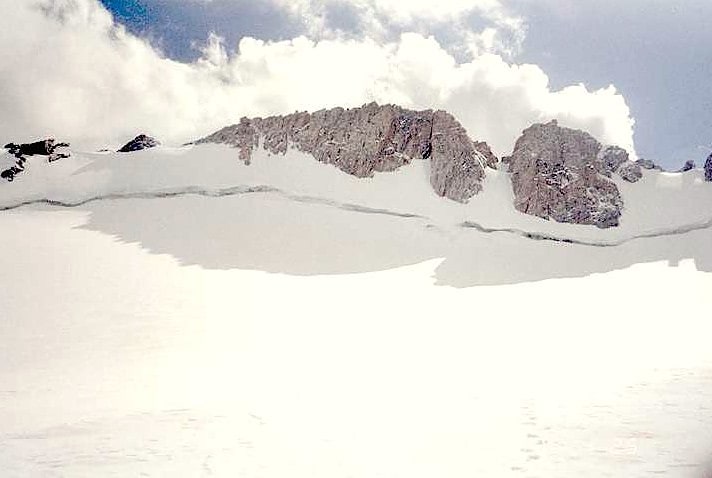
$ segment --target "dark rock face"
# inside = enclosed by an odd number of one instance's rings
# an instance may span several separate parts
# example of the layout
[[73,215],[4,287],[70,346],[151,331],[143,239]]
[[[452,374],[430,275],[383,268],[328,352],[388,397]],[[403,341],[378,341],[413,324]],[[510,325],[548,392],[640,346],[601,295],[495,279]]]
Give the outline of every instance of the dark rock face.
[[49,156],[53,154],[57,148],[69,147],[69,143],[57,143],[55,139],[51,138],[31,143],[21,144],[9,143],[5,145],[5,149],[8,149],[10,153],[16,156],[23,156],[42,155]]
[[393,105],[370,104],[350,109],[336,108],[309,113],[301,112],[288,115],[254,119],[242,118],[239,124],[226,127],[196,142],[228,144],[238,149],[239,159],[249,165],[254,150],[260,146],[274,154],[285,154],[290,147],[309,154],[322,163],[332,164],[341,170],[357,177],[369,177],[378,172],[393,171],[415,160],[431,160],[430,182],[437,194],[463,203],[478,193],[488,164],[496,164],[496,158],[485,143],[472,143],[459,122],[448,113],[441,111],[412,111]]
[[651,160],[643,159],[641,158],[636,161],[637,164],[644,169],[649,170],[654,170],[663,171],[663,168],[659,166]]
[[678,172],[682,173],[695,169],[696,165],[694,161],[689,160],[688,159],[683,166]]
[[536,124],[525,130],[517,142],[512,156],[508,159],[517,210],[532,215],[561,222],[594,225],[603,228],[618,226],[624,201],[615,183],[608,179],[615,171],[625,179],[633,182],[640,178],[639,171],[622,148],[612,147],[602,148],[601,144],[587,133],[558,126],[556,120],[546,124]]
[[120,148],[118,151],[123,153],[137,151],[155,147],[161,144],[153,138],[144,134],[140,134]]
[[10,182],[14,180],[16,175],[24,171],[27,156],[36,156],[34,155],[48,156],[48,162],[53,162],[60,159],[70,157],[70,154],[66,152],[58,152],[58,148],[64,148],[69,147],[69,143],[58,143],[52,138],[30,143],[17,144],[13,143],[6,144],[4,148],[17,159],[14,165],[0,172],[0,177]]
[[711,182],[712,182],[712,154],[710,154],[706,161],[704,169],[705,175],[705,180]]

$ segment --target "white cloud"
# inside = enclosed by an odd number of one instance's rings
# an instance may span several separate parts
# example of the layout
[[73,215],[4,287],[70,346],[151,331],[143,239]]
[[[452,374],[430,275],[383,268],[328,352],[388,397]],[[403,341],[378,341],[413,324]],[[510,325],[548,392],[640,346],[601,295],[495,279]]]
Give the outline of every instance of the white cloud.
[[383,16],[393,23],[406,24],[418,19],[426,19],[438,21],[452,20],[464,14],[476,11],[486,14],[492,17],[503,17],[504,6],[497,0],[440,0],[436,2],[429,0],[409,0],[405,2],[401,0],[322,0],[318,1],[308,0],[271,0],[283,7],[302,14],[318,16],[326,6],[332,4],[341,5],[348,4],[361,11],[370,11]]
[[[426,34],[435,30],[447,28],[454,42],[445,46],[454,51],[495,52],[511,55],[517,52],[521,46],[526,28],[523,19],[516,15],[499,0],[418,0],[270,0],[276,5],[302,21],[306,27],[309,37],[317,39],[343,37],[345,32],[328,17],[335,10],[345,11],[352,21],[360,24],[357,34],[383,40],[396,34],[412,31]],[[488,25],[479,30],[473,29],[469,22],[473,14]]]
[[563,124],[587,129],[604,141],[632,149],[632,120],[624,99],[612,88],[591,92],[579,85],[551,92],[546,74],[537,66],[510,64],[497,54],[481,53],[464,62],[457,60],[436,40],[412,32],[386,44],[368,39],[328,39],[316,41],[302,37],[282,42],[265,42],[244,37],[236,53],[228,53],[218,37],[212,36],[204,49],[203,58],[189,65],[163,58],[146,43],[114,25],[109,14],[94,0],[43,0],[44,11],[28,0],[16,4],[0,6],[0,13],[7,23],[23,27],[0,30],[0,135],[9,142],[50,135],[93,146],[116,144],[143,130],[173,144],[188,141],[238,120],[241,116],[265,115],[335,106],[356,106],[369,101],[394,102],[412,108],[442,108],[450,111],[463,122],[473,138],[488,140],[499,153],[509,153],[518,134],[532,122],[558,118]]

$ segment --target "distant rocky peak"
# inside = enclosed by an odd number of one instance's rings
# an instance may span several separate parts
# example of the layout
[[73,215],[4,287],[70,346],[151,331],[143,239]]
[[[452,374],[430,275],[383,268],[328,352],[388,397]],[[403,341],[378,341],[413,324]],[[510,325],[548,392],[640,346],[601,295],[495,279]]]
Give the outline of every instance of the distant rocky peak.
[[513,154],[507,160],[512,178],[516,209],[525,213],[560,222],[595,225],[604,228],[618,225],[623,205],[622,197],[615,183],[609,179],[615,174],[630,182],[635,182],[643,176],[640,167],[631,161],[626,151],[616,146],[603,146],[592,136],[585,132],[559,126],[556,120],[543,124],[536,124],[526,129],[516,143]]
[[140,134],[120,148],[118,151],[124,153],[137,151],[155,147],[160,145],[160,142],[153,138],[145,134]]
[[255,149],[260,147],[274,154],[285,154],[290,147],[311,155],[320,162],[333,165],[351,175],[364,178],[379,172],[393,171],[416,160],[430,160],[430,183],[437,194],[461,202],[467,201],[481,190],[486,166],[496,167],[497,159],[486,144],[473,142],[459,122],[447,112],[430,110],[416,111],[393,105],[382,105],[372,102],[357,108],[345,109],[340,107],[320,110],[312,113],[302,112],[264,118],[242,118],[239,123],[222,129],[196,142],[199,143],[222,143],[237,148],[239,159],[249,165]]

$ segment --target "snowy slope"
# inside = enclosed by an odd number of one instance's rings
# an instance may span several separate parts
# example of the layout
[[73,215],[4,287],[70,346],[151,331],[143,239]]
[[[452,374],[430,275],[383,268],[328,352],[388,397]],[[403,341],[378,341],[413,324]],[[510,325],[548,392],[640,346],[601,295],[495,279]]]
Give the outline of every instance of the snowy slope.
[[[506,174],[491,171],[483,193],[465,206],[432,195],[422,161],[394,173],[358,180],[293,151],[284,157],[257,156],[250,167],[237,163],[234,150],[214,145],[158,149],[124,155],[78,153],[51,166],[33,158],[14,183],[0,185],[0,411],[0,467],[3,476],[88,476],[433,477],[705,476],[712,453],[712,352],[710,348],[709,293],[712,288],[712,236],[703,205],[712,201],[712,185],[701,183],[698,171],[683,175],[648,172],[639,185],[620,184],[627,205],[621,228],[613,230],[550,223],[514,212]],[[531,235],[595,243],[599,246],[532,239]]]
[[351,204],[423,216],[443,224],[453,225],[467,220],[486,228],[513,229],[585,241],[616,242],[643,235],[672,234],[681,229],[693,229],[709,225],[712,215],[703,205],[712,202],[712,185],[704,182],[703,171],[697,170],[682,174],[646,171],[642,182],[632,184],[619,180],[626,207],[621,227],[607,230],[551,222],[521,214],[513,208],[510,182],[505,172],[489,170],[483,192],[464,205],[435,196],[429,186],[425,169],[429,166],[426,161],[417,161],[393,173],[381,173],[370,179],[359,179],[340,172],[332,166],[322,165],[306,154],[293,150],[286,155],[273,155],[258,149],[250,167],[237,161],[237,151],[223,145],[206,144],[181,148],[156,148],[128,154],[114,153],[77,154],[59,164],[48,164],[36,159],[22,180],[0,189],[0,207],[8,208],[28,202],[41,200],[74,203],[110,196],[129,196],[133,194],[178,193],[228,194],[248,188],[263,187],[275,189],[286,195],[315,197],[341,204]]

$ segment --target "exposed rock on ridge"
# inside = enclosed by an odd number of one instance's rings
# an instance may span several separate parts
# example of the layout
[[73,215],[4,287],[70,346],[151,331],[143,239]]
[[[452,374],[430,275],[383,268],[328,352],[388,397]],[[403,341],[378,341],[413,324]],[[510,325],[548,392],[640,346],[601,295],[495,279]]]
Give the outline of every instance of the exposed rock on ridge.
[[239,148],[239,159],[249,165],[254,150],[260,146],[274,154],[285,154],[290,146],[312,155],[320,162],[334,165],[346,173],[359,177],[369,177],[378,172],[394,171],[416,159],[429,159],[431,163],[430,183],[437,194],[463,203],[481,191],[486,166],[496,167],[497,159],[485,143],[473,143],[460,123],[451,115],[443,111],[413,111],[393,105],[380,106],[374,102],[354,109],[335,108],[311,113],[301,112],[288,115],[254,119],[242,118],[239,124],[226,127],[196,143],[223,143]]
[[132,152],[155,147],[160,145],[160,142],[153,138],[144,134],[140,134],[132,140],[127,143],[118,150],[118,152],[126,153],[127,152]]
[[37,155],[46,156],[49,163],[57,160],[70,157],[69,152],[58,152],[57,150],[61,148],[67,148],[71,145],[62,142],[58,143],[52,138],[47,139],[29,143],[18,144],[12,143],[7,143],[4,147],[12,155],[16,158],[15,164],[0,172],[0,177],[10,182],[14,180],[16,175],[24,171],[27,158],[26,156],[33,156]]
[[690,171],[696,168],[696,165],[694,161],[690,160],[687,160],[683,166],[678,172],[682,173]]
[[712,154],[710,154],[706,161],[704,169],[705,173],[705,180],[711,182],[712,182]]
[[512,178],[516,209],[525,213],[560,222],[595,225],[601,228],[618,226],[624,201],[615,183],[609,179],[615,174],[630,182],[635,182],[642,177],[640,166],[629,160],[627,152],[619,147],[604,147],[588,133],[558,126],[556,120],[546,124],[536,124],[525,130],[517,142],[513,154],[507,160]]

